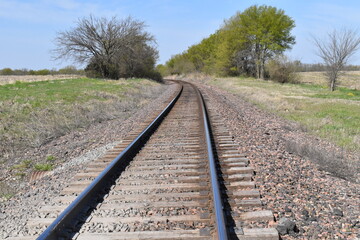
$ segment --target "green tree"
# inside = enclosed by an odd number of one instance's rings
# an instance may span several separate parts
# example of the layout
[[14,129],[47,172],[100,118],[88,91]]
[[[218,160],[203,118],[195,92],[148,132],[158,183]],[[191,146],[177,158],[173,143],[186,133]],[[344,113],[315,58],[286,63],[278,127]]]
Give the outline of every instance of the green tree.
[[284,11],[270,6],[260,6],[254,5],[245,10],[243,13],[239,13],[230,20],[228,24],[235,26],[237,31],[238,31],[239,43],[247,45],[247,48],[251,50],[255,62],[256,70],[256,77],[260,78],[264,78],[265,74],[265,64],[268,59],[276,55],[284,52],[285,50],[290,49],[293,44],[295,44],[295,37],[291,35],[291,30],[295,27],[295,23],[289,16],[285,15]]
[[249,75],[264,79],[265,73],[265,64],[268,60],[290,48],[295,43],[295,39],[290,32],[295,25],[293,20],[285,14],[283,10],[279,10],[274,7],[266,6],[259,6],[255,5],[247,9],[243,13],[239,12],[229,19],[225,21],[223,26],[213,34],[203,40],[198,44],[191,46],[184,53],[173,56],[166,64],[166,67],[174,74],[186,73],[190,71],[204,72],[208,74],[227,75]]

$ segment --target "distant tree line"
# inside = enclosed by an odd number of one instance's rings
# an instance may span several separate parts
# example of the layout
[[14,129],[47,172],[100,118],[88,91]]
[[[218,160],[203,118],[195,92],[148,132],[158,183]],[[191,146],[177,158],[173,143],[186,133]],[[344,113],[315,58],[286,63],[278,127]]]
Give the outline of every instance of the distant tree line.
[[158,66],[158,70],[165,74],[180,74],[192,72],[201,72],[225,76],[235,76],[242,75],[253,76],[259,78],[265,78],[267,74],[266,67],[268,60],[282,54],[285,50],[290,49],[295,42],[295,38],[290,34],[295,25],[294,21],[281,10],[270,6],[259,6],[255,5],[250,7],[243,12],[239,12],[229,19],[225,21],[222,27],[213,34],[201,41],[201,42],[190,47],[183,53],[175,55],[163,65]]
[[67,74],[84,75],[85,73],[83,69],[77,69],[76,67],[72,66],[68,66],[57,70],[55,69],[50,69],[52,70],[46,69],[35,70],[27,69],[16,69],[6,68],[0,69],[0,75],[52,75]]
[[[302,63],[299,61],[295,61],[295,63],[297,67],[297,71],[302,72],[322,72],[327,71],[328,67],[324,64],[320,63],[316,63],[312,64]],[[360,71],[360,66],[356,65],[347,65],[342,69],[345,71]]]
[[161,75],[155,69],[155,64],[158,58],[158,53],[154,36],[145,30],[146,24],[141,21],[135,20],[130,17],[121,20],[114,16],[110,19],[90,16],[78,20],[77,26],[67,31],[59,32],[55,40],[57,48],[53,51],[55,59],[71,59],[80,64],[86,64],[85,72],[87,76],[113,79],[138,77],[143,78],[149,78],[161,81]]

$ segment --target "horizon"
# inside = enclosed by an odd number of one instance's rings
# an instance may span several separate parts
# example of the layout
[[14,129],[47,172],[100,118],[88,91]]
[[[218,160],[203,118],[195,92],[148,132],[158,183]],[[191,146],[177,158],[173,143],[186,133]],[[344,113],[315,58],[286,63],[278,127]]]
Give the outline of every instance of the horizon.
[[[6,68],[17,69],[59,69],[73,64],[78,68],[85,68],[70,61],[52,61],[50,52],[55,46],[53,42],[57,32],[68,30],[75,27],[75,22],[80,18],[92,15],[99,17],[105,16],[110,17],[117,15],[120,19],[131,15],[134,19],[144,21],[148,26],[146,30],[155,36],[158,45],[159,57],[157,64],[163,64],[173,56],[187,50],[190,46],[198,43],[220,28],[224,21],[232,16],[238,11],[242,11],[253,5],[266,5],[275,7],[282,10],[295,21],[296,26],[292,32],[296,39],[296,43],[291,50],[284,52],[293,60],[298,60],[306,64],[322,63],[321,59],[315,54],[316,47],[310,41],[312,35],[322,38],[327,32],[344,27],[357,30],[356,26],[360,25],[360,20],[357,16],[357,11],[360,7],[360,2],[352,0],[345,3],[337,0],[320,0],[312,1],[307,4],[285,0],[270,0],[266,1],[252,0],[241,2],[230,0],[225,0],[220,4],[214,0],[207,1],[205,5],[203,1],[187,1],[177,2],[173,0],[155,0],[143,1],[139,0],[131,1],[127,0],[119,1],[111,0],[104,3],[98,0],[26,0],[0,0],[0,27],[2,31],[2,37],[0,41],[0,69]],[[360,65],[359,52],[350,60],[349,65]]]

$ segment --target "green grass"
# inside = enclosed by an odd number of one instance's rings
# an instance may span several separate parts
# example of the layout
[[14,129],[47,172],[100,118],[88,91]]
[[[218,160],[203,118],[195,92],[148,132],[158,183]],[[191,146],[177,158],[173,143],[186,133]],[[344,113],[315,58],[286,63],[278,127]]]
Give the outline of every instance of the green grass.
[[14,171],[14,175],[20,177],[24,177],[26,175],[26,171],[30,168],[31,168],[32,162],[32,160],[23,160],[20,164],[16,164],[12,166],[12,170]]
[[50,155],[46,157],[46,161],[51,162],[55,161],[56,160],[55,156],[51,155]]
[[312,97],[317,98],[337,99],[341,99],[354,100],[360,101],[360,90],[357,90],[349,89],[341,87],[342,88],[338,88],[336,91],[332,92],[326,91],[327,92],[322,91],[313,95]]
[[[0,101],[6,102],[7,101],[30,104],[31,107],[38,107],[38,108],[46,106],[50,104],[59,103],[64,104],[83,103],[93,99],[103,100],[104,101],[108,99],[107,97],[113,94],[117,96],[122,96],[126,90],[134,87],[140,80],[137,79],[133,80],[128,80],[127,82],[121,81],[116,81],[81,78],[79,79],[58,80],[50,81],[44,81],[27,83],[23,82],[17,82],[14,84],[9,84],[0,86]],[[100,95],[97,93],[105,93],[104,95]]]
[[34,164],[34,169],[40,171],[51,171],[53,169],[53,165],[52,164],[44,163],[40,163],[35,165]]
[[31,167],[32,161],[30,160],[24,160],[19,164],[13,165],[12,169],[13,167],[13,169],[22,171],[27,169]]
[[[80,78],[78,79],[67,79],[31,82],[17,82],[13,84],[0,85],[0,166],[6,171],[13,176],[12,180],[24,181],[31,170],[49,171],[67,159],[59,159],[52,155],[41,155],[30,160],[19,161],[24,154],[43,145],[45,150],[49,147],[45,145],[57,138],[76,131],[84,131],[92,125],[116,119],[120,122],[127,119],[134,111],[158,96],[167,87],[155,82],[143,79],[115,80],[108,80]],[[6,199],[11,196],[17,190],[12,188],[10,184],[0,181],[0,197]],[[44,154],[48,151],[40,151]]]
[[[109,80],[81,78],[77,79],[68,79],[44,81],[32,82],[17,82],[13,84],[0,85],[0,153],[6,153],[3,155],[8,155],[26,148],[37,147],[48,142],[73,130],[85,128],[92,124],[124,116],[133,108],[147,101],[148,95],[155,86],[159,86],[159,84],[152,81],[141,79],[117,80]],[[48,161],[54,161],[49,158]]]
[[311,84],[281,84],[269,81],[258,80],[250,78],[226,78],[224,79],[218,79],[210,81],[210,84],[216,85],[230,92],[241,95],[251,102],[254,103],[262,108],[277,114],[287,119],[298,122],[312,133],[321,137],[329,140],[344,148],[351,150],[360,151],[360,90],[351,89],[343,87],[338,88],[335,92],[330,92],[326,86]]

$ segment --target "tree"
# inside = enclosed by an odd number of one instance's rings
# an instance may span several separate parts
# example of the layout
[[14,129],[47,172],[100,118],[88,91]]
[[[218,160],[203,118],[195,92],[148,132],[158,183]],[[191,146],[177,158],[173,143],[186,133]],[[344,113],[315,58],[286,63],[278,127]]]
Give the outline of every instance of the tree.
[[2,68],[4,69],[0,70],[1,75],[13,75],[14,73],[14,71],[10,68]]
[[359,49],[360,45],[360,38],[356,32],[349,29],[345,29],[339,30],[334,30],[327,34],[327,39],[322,40],[313,36],[313,41],[317,49],[317,55],[323,60],[326,67],[326,74],[328,78],[329,86],[331,91],[334,91],[337,83],[338,78],[351,56]]
[[255,62],[256,70],[256,76],[259,78],[264,78],[265,74],[265,64],[268,59],[276,55],[284,52],[285,50],[290,49],[293,44],[295,44],[295,38],[291,35],[291,31],[295,26],[294,21],[289,16],[285,15],[284,11],[270,6],[260,6],[254,5],[245,10],[243,13],[239,13],[229,21],[228,25],[236,26],[239,31],[237,35],[240,37],[239,41],[246,45],[248,51],[250,51]]
[[204,72],[210,74],[214,74],[226,76],[233,75],[246,75],[255,76],[259,78],[264,78],[265,74],[265,63],[270,59],[282,53],[291,47],[295,43],[295,39],[290,33],[295,25],[293,20],[285,14],[283,10],[279,10],[274,7],[266,6],[259,6],[255,5],[247,9],[243,12],[239,12],[224,22],[223,26],[213,34],[203,40],[198,44],[191,46],[184,53],[173,56],[166,64],[171,73],[186,73],[190,71]]
[[156,60],[158,57],[158,53],[155,47],[156,42],[153,36],[144,30],[145,26],[144,22],[135,20],[130,17],[120,20],[116,17],[112,17],[109,21],[107,18],[97,18],[91,15],[90,17],[79,19],[76,27],[68,31],[59,32],[55,40],[55,43],[57,47],[54,51],[54,59],[67,59],[71,58],[77,63],[87,63],[86,71],[91,72],[104,78],[111,78],[116,79],[120,77],[137,77],[137,70],[142,69],[141,74],[146,70],[150,72],[154,70]]

